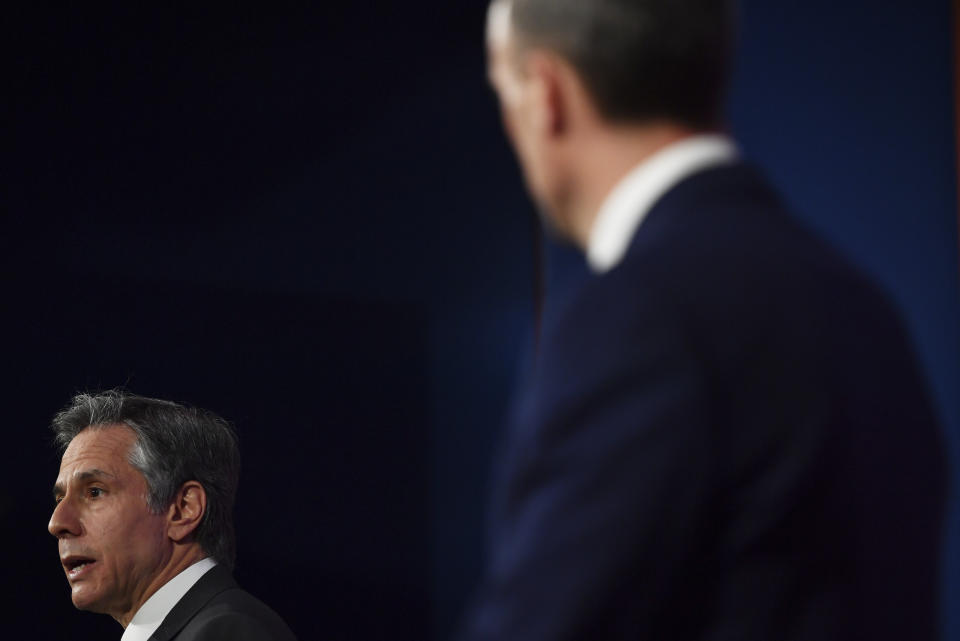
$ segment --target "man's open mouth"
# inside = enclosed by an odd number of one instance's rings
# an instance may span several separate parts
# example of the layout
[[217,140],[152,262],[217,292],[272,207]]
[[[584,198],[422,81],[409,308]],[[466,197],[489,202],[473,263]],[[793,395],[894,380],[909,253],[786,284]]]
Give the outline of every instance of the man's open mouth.
[[88,568],[95,563],[94,559],[88,557],[72,556],[62,560],[62,563],[67,572],[68,578],[77,578]]

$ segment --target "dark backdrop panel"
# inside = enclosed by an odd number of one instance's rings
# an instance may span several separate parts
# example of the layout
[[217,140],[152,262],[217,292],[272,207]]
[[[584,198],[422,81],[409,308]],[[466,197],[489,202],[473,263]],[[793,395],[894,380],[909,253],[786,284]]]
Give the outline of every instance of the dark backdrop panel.
[[[47,9],[31,2],[10,9],[1,29],[12,54],[6,61],[3,205],[9,212],[0,235],[8,454],[15,482],[0,490],[0,545],[15,552],[2,574],[12,630],[41,639],[116,638],[118,626],[104,617],[73,613],[45,526],[57,463],[43,430],[51,414],[77,389],[127,383],[135,391],[206,405],[238,423],[246,459],[237,514],[240,540],[239,579],[288,617],[303,638],[380,639],[447,638],[480,572],[487,473],[519,364],[530,355],[533,214],[484,79],[482,36],[486,0],[464,2],[296,4],[224,11],[207,6]],[[948,2],[849,1],[775,2],[745,0],[738,74],[731,97],[731,120],[748,156],[765,166],[797,211],[885,284],[904,309],[956,451],[960,435],[960,338]],[[547,247],[548,310],[567,284],[585,275],[582,259],[566,248]],[[960,640],[960,545],[952,544],[945,568],[947,638]],[[960,539],[960,510],[954,508],[950,535]]]

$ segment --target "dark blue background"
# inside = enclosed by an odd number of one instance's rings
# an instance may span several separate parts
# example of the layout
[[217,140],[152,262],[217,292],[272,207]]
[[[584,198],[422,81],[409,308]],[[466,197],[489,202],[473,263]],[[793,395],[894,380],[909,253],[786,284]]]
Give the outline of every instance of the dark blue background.
[[[57,465],[44,425],[75,390],[115,386],[210,407],[238,424],[245,460],[238,510],[240,581],[282,613],[302,639],[446,639],[480,570],[486,475],[518,367],[530,350],[535,266],[533,216],[484,79],[482,40],[485,0],[455,2],[296,4],[224,11],[208,8],[47,9],[24,5],[8,14],[2,34],[10,49],[4,83],[4,248],[6,456],[12,479],[0,491],[7,629],[38,639],[119,638],[120,627],[106,617],[74,612],[45,527]],[[904,311],[934,389],[955,459],[960,446],[960,329],[950,7],[947,2],[787,1],[743,3],[743,36],[729,114],[746,155],[762,164],[798,211],[886,285]],[[960,637],[960,545],[949,546],[944,572],[947,639]],[[583,274],[582,260],[563,248],[547,246],[549,296]],[[960,510],[954,497],[949,537],[960,540]]]

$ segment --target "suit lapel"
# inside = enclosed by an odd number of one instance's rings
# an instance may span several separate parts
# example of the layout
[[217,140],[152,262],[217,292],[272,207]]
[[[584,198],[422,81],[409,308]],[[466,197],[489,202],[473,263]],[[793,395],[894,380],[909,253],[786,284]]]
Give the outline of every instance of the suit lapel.
[[187,623],[213,598],[220,593],[237,586],[229,570],[223,566],[217,565],[211,569],[199,579],[172,609],[149,639],[149,641],[169,641],[174,638]]

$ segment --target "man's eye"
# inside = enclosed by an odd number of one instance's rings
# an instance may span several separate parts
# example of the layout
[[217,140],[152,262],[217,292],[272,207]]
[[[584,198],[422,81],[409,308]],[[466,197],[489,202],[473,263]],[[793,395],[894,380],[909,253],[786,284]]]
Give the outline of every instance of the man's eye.
[[88,489],[89,497],[96,498],[102,495],[103,491],[101,488],[92,487]]

